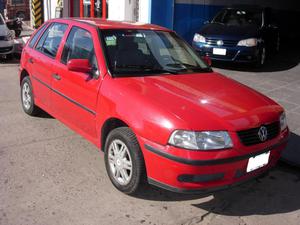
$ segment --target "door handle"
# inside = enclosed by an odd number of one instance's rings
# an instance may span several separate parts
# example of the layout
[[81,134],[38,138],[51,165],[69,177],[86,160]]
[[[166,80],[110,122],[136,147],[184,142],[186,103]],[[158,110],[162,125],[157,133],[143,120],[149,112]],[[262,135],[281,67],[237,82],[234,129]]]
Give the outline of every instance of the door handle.
[[57,74],[52,74],[52,77],[57,80],[61,80],[61,77]]
[[29,63],[33,64],[34,62],[32,58],[29,58],[28,61]]

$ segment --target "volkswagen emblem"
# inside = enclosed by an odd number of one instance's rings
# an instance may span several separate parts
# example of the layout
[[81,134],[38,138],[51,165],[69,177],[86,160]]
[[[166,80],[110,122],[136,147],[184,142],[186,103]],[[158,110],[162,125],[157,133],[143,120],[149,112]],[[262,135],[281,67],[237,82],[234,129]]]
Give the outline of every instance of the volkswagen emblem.
[[267,140],[268,134],[267,128],[265,126],[261,126],[259,129],[258,133],[259,139],[263,142]]
[[217,43],[218,46],[221,46],[225,43],[221,40],[218,40]]

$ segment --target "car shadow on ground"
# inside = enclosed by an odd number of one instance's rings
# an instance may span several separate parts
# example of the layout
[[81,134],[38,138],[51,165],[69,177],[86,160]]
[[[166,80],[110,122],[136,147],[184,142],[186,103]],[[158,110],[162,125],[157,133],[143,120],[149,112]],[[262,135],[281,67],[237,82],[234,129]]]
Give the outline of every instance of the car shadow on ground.
[[300,209],[300,169],[280,162],[278,166],[270,173],[264,177],[255,180],[239,187],[220,192],[215,193],[212,199],[206,202],[202,202],[198,204],[193,204],[193,206],[200,208],[212,213],[221,215],[234,216],[266,215],[292,212]]
[[55,119],[55,118],[46,112],[42,110],[41,111],[41,112],[35,116],[35,117],[47,119]]
[[212,65],[214,67],[221,69],[227,69],[236,71],[251,72],[258,72],[256,73],[265,72],[270,72],[285,71],[293,68],[299,64],[300,60],[300,46],[296,45],[292,45],[288,43],[286,43],[281,45],[281,49],[279,53],[271,53],[268,57],[264,66],[260,68],[255,67],[255,65],[251,64],[232,63],[230,62],[218,62],[214,61]]
[[[192,206],[200,208],[212,213],[233,216],[260,215],[264,215],[293,212],[300,209],[300,168],[298,167],[292,166],[281,161],[274,169],[258,178],[251,180],[239,186],[221,191],[209,194],[198,195],[194,194],[182,194],[174,193],[150,186],[145,186],[139,194],[134,197],[156,201],[174,201],[199,200],[200,204],[192,204]],[[300,137],[295,134],[291,135],[292,142],[300,142]],[[203,198],[212,195],[213,197],[209,201],[203,202]],[[299,145],[290,145],[289,148],[300,146]]]

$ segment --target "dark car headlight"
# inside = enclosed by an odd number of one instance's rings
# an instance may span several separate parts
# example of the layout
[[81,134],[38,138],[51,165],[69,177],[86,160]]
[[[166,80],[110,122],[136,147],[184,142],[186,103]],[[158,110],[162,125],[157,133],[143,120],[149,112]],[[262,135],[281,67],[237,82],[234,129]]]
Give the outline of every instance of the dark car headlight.
[[197,33],[194,35],[193,41],[199,43],[197,42],[202,43],[206,43],[206,41],[205,37]]
[[238,46],[252,47],[257,46],[258,42],[258,39],[256,38],[250,38],[248,39],[240,40],[237,45]]
[[174,131],[169,139],[169,144],[170,144],[177,147],[182,148],[194,150],[211,150],[224,149],[233,147],[233,144],[228,132],[224,131],[206,131],[200,132],[181,130],[177,130],[175,131]]
[[280,116],[280,127],[281,131],[285,130],[287,127],[287,121],[285,112],[283,112]]
[[9,41],[13,40],[13,35],[10,31],[4,38],[4,41]]

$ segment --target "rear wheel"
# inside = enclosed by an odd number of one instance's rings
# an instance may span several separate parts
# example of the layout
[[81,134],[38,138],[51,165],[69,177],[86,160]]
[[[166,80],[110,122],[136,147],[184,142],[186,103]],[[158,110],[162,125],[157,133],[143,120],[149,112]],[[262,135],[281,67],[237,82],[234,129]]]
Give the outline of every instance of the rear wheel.
[[33,91],[31,82],[29,76],[25,76],[27,77],[24,77],[21,83],[21,97],[22,107],[25,113],[31,116],[37,115],[40,111],[40,109],[34,104]]
[[140,147],[134,134],[130,128],[126,127],[117,128],[110,132],[107,138],[105,146],[105,163],[107,172],[110,179],[114,186],[119,190],[127,194],[134,194],[138,189],[143,182],[145,177],[145,170],[144,159]]

